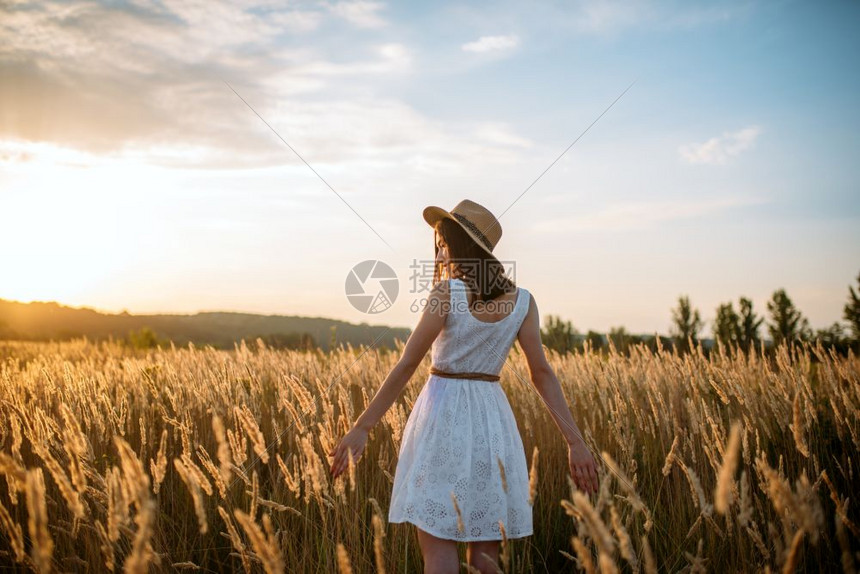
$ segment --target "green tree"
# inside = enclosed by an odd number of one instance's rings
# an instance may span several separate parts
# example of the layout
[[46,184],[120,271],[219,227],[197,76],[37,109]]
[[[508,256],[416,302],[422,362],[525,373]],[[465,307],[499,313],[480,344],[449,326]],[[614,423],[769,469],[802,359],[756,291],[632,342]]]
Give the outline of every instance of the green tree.
[[728,302],[717,307],[713,328],[714,338],[724,346],[733,348],[740,345],[741,335],[741,326],[740,317],[736,312],[732,302]]
[[592,350],[597,351],[602,350],[605,344],[604,338],[602,334],[594,331],[593,330],[589,330],[586,335],[586,341],[588,341]]
[[273,333],[269,334],[245,338],[246,344],[249,345],[256,344],[257,341],[261,341],[267,348],[274,349],[307,350],[314,350],[317,346],[314,337],[308,333]]
[[808,321],[796,307],[783,288],[775,291],[771,299],[766,305],[771,317],[768,329],[775,346],[784,342],[791,343],[811,339],[812,335]]
[[144,326],[137,331],[130,331],[126,339],[126,343],[127,345],[136,349],[142,349],[159,348],[168,344],[166,340],[159,338],[153,330],[149,327]]
[[673,326],[671,333],[676,345],[680,351],[685,352],[690,350],[688,339],[692,340],[694,346],[697,341],[698,333],[703,326],[698,309],[693,309],[688,296],[680,296],[678,300],[678,307],[672,310],[672,316]]
[[752,348],[760,344],[759,328],[764,321],[764,317],[760,317],[753,311],[753,304],[751,300],[744,297],[739,298],[740,314],[740,333],[739,342],[741,347],[744,351],[748,351]]
[[610,332],[608,337],[614,347],[621,353],[628,354],[631,347],[640,341],[639,337],[633,335],[626,331],[625,327],[621,326],[610,328]]
[[558,316],[552,315],[548,315],[546,321],[546,326],[541,332],[542,342],[549,348],[561,353],[567,353],[573,351],[575,347],[575,337],[578,333],[570,321],[564,321]]
[[847,321],[852,331],[853,342],[856,344],[860,343],[860,275],[859,273],[857,278],[858,286],[857,293],[849,284],[849,296],[848,301],[845,305],[843,318]]
[[641,341],[646,344],[647,348],[653,353],[657,353],[661,349],[670,349],[675,341],[672,338],[656,333],[653,335],[639,337]]
[[330,328],[330,334],[329,349],[330,351],[335,349],[337,345],[337,326],[333,324]]
[[820,329],[816,331],[815,338],[821,342],[826,347],[832,347],[836,349],[840,352],[843,352],[847,342],[843,326],[838,322],[834,322],[831,326],[825,329]]

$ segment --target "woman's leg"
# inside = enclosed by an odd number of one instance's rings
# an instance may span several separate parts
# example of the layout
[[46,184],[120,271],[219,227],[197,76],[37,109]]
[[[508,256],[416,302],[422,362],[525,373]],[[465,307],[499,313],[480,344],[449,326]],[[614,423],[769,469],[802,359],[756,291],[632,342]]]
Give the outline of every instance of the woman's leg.
[[467,562],[470,566],[479,570],[481,574],[496,574],[499,570],[497,565],[499,557],[499,549],[500,541],[496,540],[491,540],[487,541],[472,541],[467,544]]
[[424,562],[424,574],[458,574],[460,570],[457,543],[456,541],[439,538],[424,531],[416,526],[416,528]]

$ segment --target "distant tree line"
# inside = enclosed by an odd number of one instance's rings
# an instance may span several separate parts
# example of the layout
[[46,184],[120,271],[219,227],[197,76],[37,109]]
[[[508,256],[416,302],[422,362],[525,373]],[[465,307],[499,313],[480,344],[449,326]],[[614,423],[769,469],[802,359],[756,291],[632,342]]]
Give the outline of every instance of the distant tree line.
[[[714,344],[746,352],[753,348],[769,348],[783,344],[818,341],[826,348],[845,355],[849,349],[860,352],[860,274],[857,276],[857,289],[849,285],[848,299],[843,308],[843,316],[847,329],[838,321],[824,329],[812,330],[807,319],[795,305],[784,289],[777,289],[767,303],[768,317],[759,316],[753,308],[753,302],[745,297],[739,297],[737,310],[731,300],[717,306],[712,328]],[[582,336],[570,322],[549,314],[541,331],[543,343],[549,348],[561,353],[581,351],[587,348],[598,351],[613,346],[620,352],[627,353],[631,346],[642,343],[654,351],[660,346],[683,353],[690,351],[700,344],[699,334],[704,326],[699,310],[694,308],[688,295],[681,295],[671,313],[672,326],[669,337],[658,336],[640,336],[629,334],[624,327],[613,327],[606,336],[591,330]],[[770,339],[766,341],[761,334],[763,323]]]
[[313,336],[308,333],[275,333],[246,339],[247,344],[259,340],[263,342],[267,348],[278,349],[305,350],[308,351],[315,350],[318,346]]
[[407,339],[411,329],[362,323],[357,324],[321,317],[309,317],[231,312],[201,312],[193,314],[161,314],[133,315],[127,312],[116,314],[104,313],[88,308],[70,308],[55,302],[35,302],[25,303],[0,299],[0,340],[31,341],[62,341],[85,338],[90,341],[116,341],[126,343],[129,347],[152,348],[173,344],[182,348],[190,343],[231,351],[237,343],[270,337],[270,346],[306,348],[311,344],[309,337],[301,338],[306,333],[318,348],[326,351],[333,348],[330,337],[336,327],[336,345],[370,345],[395,349],[397,342]]
[[[313,336],[308,333],[274,333],[242,338],[242,341],[251,348],[258,349],[260,341],[266,348],[277,349],[306,350],[314,350],[318,347]],[[154,330],[146,326],[136,330],[131,331],[119,341],[127,347],[138,349],[169,348],[172,340],[158,336]]]

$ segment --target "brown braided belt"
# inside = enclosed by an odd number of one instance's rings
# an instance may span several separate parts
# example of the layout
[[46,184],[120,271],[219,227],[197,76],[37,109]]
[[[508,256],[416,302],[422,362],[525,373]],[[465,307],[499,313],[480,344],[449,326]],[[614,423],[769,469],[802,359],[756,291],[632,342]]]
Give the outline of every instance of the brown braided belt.
[[494,382],[500,380],[500,376],[483,373],[475,372],[456,373],[446,372],[438,369],[434,366],[431,366],[430,373],[444,378],[466,379],[490,381]]

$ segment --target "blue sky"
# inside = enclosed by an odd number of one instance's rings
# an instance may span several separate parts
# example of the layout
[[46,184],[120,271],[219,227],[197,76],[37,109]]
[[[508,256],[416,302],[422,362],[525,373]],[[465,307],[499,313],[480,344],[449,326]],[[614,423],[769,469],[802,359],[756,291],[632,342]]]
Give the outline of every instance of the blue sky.
[[[642,1],[497,3],[269,2],[139,2],[122,3],[18,3],[5,5],[0,24],[0,195],[0,299],[49,300],[110,311],[173,312],[228,310],[320,316],[412,327],[418,319],[410,304],[422,294],[408,293],[410,262],[432,256],[432,232],[420,216],[426,204],[451,208],[466,197],[503,216],[499,258],[516,262],[516,281],[533,293],[543,316],[557,313],[583,331],[623,325],[633,332],[666,333],[678,295],[687,294],[706,320],[705,336],[718,303],[749,296],[761,314],[774,289],[784,288],[817,329],[840,319],[848,290],[860,271],[860,112],[857,105],[860,79],[851,65],[860,52],[857,2],[646,2]],[[368,316],[352,308],[342,289],[350,267],[365,259],[381,259],[395,268],[403,288],[392,309]],[[227,81],[393,248],[389,248],[235,96]],[[635,84],[533,188],[510,205],[559,154],[635,80]]]

